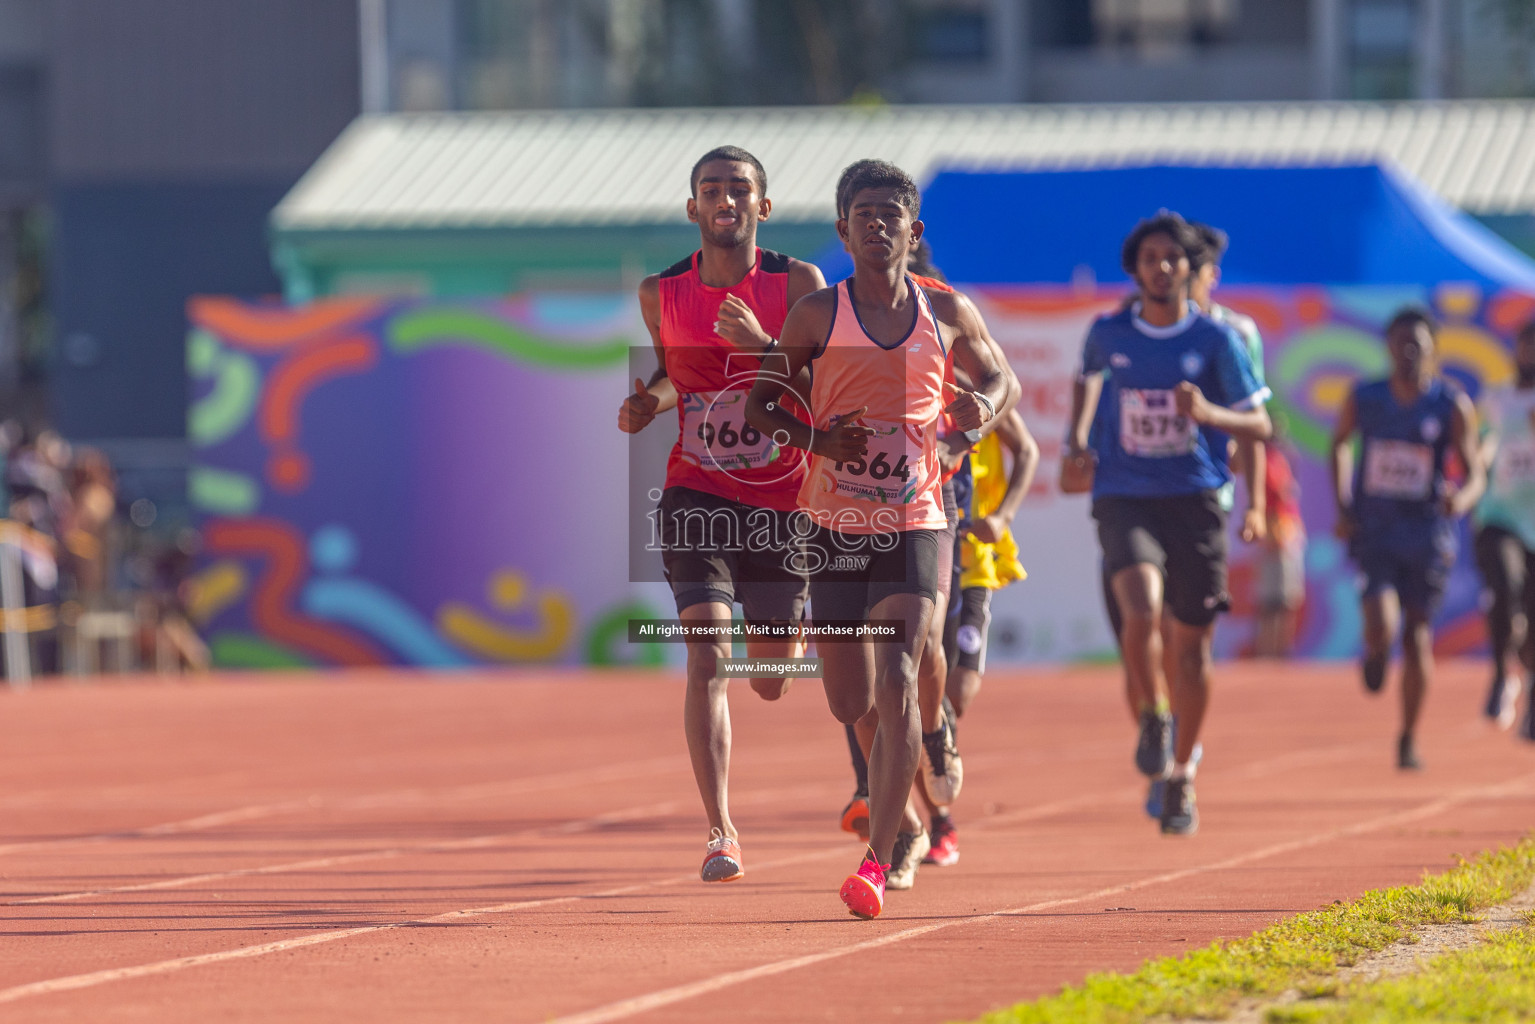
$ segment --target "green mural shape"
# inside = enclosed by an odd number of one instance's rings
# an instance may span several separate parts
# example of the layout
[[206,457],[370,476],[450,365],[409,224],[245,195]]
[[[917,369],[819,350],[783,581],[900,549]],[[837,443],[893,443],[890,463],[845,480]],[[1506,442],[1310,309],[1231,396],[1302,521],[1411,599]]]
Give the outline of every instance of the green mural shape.
[[247,516],[254,513],[259,503],[260,494],[258,484],[247,475],[205,466],[192,466],[188,475],[188,495],[193,506],[201,511],[230,516]]
[[605,368],[627,362],[630,346],[629,339],[615,338],[592,345],[574,345],[566,342],[536,337],[492,316],[468,310],[447,308],[429,309],[399,315],[388,326],[390,344],[401,352],[413,352],[441,345],[468,344],[526,363],[555,369],[582,370]]
[[298,653],[254,635],[230,631],[216,634],[210,638],[210,649],[216,666],[228,668],[281,669],[302,669],[314,667],[314,663]]
[[664,664],[664,653],[658,644],[635,644],[635,654],[627,659],[617,652],[627,644],[628,624],[629,619],[647,619],[661,617],[653,607],[642,601],[633,601],[614,606],[595,619],[587,636],[585,646],[586,662],[596,666],[619,666],[658,667]]
[[1358,379],[1384,375],[1389,367],[1389,358],[1382,339],[1352,327],[1333,324],[1296,335],[1281,349],[1275,368],[1274,381],[1276,393],[1270,404],[1271,412],[1283,414],[1287,419],[1291,438],[1298,448],[1319,460],[1328,458],[1332,425],[1307,412],[1304,401],[1299,397],[1306,380],[1319,364],[1335,364]]
[[259,398],[261,376],[255,360],[247,355],[226,350],[211,333],[197,328],[188,337],[186,365],[189,374],[198,379],[214,378],[215,383],[212,392],[190,406],[188,414],[188,435],[195,447],[207,447],[220,443],[238,432],[255,410]]

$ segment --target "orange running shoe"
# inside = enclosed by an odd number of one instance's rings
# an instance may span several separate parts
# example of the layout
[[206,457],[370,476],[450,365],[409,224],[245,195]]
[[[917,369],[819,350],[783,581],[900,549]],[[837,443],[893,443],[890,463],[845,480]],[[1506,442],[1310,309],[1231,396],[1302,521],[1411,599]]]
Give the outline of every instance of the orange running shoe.
[[869,837],[869,814],[867,794],[856,792],[841,814],[841,825],[842,830],[859,836],[861,842],[867,844]]
[[719,829],[711,829],[711,838],[706,848],[706,857],[701,868],[700,877],[704,882],[726,882],[738,880],[744,876],[744,870],[741,851],[736,838],[723,835]]
[[840,891],[840,896],[852,915],[864,920],[869,920],[878,916],[882,910],[886,876],[890,865],[879,865],[871,850],[861,863],[857,871],[845,880]]

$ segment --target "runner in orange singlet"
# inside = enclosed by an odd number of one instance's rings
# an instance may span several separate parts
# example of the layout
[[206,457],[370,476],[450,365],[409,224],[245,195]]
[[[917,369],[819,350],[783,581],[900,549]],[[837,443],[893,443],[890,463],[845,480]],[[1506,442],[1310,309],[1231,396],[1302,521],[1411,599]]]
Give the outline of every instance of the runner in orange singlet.
[[[797,527],[797,496],[806,472],[804,452],[774,444],[744,420],[744,399],[764,360],[770,358],[789,308],[801,297],[825,285],[817,267],[755,246],[757,223],[770,215],[765,172],[756,157],[733,146],[707,152],[693,168],[687,214],[700,227],[701,249],[668,269],[641,282],[639,299],[659,365],[648,382],[639,380],[619,411],[619,429],[632,433],[644,428],[658,413],[677,406],[681,434],[671,453],[658,512],[663,563],[683,622],[725,630],[731,624],[733,603],[740,601],[747,623],[799,624],[806,599],[806,579],[790,562],[806,531]],[[731,656],[730,638],[689,640],[684,722],[692,765],[711,829],[700,877],[705,881],[732,881],[743,877],[745,867],[727,801],[731,737],[726,678],[718,672],[718,660]],[[800,653],[799,643],[752,639],[746,644],[750,658],[780,658]],[[753,678],[750,685],[763,699],[776,700],[788,686],[784,678]],[[808,416],[790,396],[781,397],[784,407]]]
[[[857,643],[820,644],[827,701],[838,720],[852,724],[877,709],[879,723],[870,754],[870,843],[862,864],[842,885],[841,897],[853,915],[867,919],[879,915],[896,836],[919,759],[921,725],[917,705],[917,674],[937,590],[938,547],[945,527],[937,446],[938,417],[947,411],[959,430],[979,430],[1007,408],[1010,389],[1006,367],[996,359],[976,308],[959,294],[924,290],[907,275],[907,261],[923,231],[918,190],[908,175],[888,163],[862,160],[844,171],[837,195],[839,234],[854,260],[854,275],[837,286],[815,292],[793,307],[780,340],[791,379],[813,361],[812,428],[779,404],[781,380],[765,372],[753,387],[746,412],[751,423],[778,443],[807,450],[812,456],[799,503],[817,526],[805,551],[817,628],[840,622],[892,624],[894,636],[866,636]],[[943,380],[950,357],[977,389],[965,390]]]

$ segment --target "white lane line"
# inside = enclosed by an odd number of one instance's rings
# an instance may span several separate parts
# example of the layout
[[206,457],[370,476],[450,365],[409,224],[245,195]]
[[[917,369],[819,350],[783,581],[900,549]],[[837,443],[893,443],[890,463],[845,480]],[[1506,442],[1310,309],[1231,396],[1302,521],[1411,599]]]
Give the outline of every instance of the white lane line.
[[69,902],[87,898],[129,893],[164,890],[238,878],[320,869],[411,855],[463,851],[488,847],[541,836],[579,833],[626,821],[673,813],[681,806],[679,801],[668,801],[603,814],[559,825],[525,829],[508,832],[356,852],[248,868],[163,879],[152,882],[72,892],[9,901],[2,905],[21,906]]
[[[865,942],[767,964],[694,983],[670,988],[555,1020],[550,1024],[596,1024],[629,1016],[762,977],[766,977],[963,924],[977,923],[1110,896],[1227,868],[1362,833],[1431,816],[1467,800],[1524,794],[1524,787],[1535,781],[1535,772],[1493,785],[1464,789],[1406,811],[1395,812],[1312,837],[1276,844],[1207,865],[1168,872],[1078,895],[913,928]],[[171,973],[198,966],[248,958],[346,939],[360,935],[510,913],[521,910],[615,897],[694,880],[691,874],[590,893],[505,903],[453,911],[421,919],[337,930],[248,947],[49,979],[0,990],[0,1004],[45,994],[89,988],[118,981]],[[819,853],[801,855],[755,867],[763,869],[847,853],[844,846]]]
[[[398,846],[241,869],[177,877],[136,884],[54,894],[0,902],[0,906],[20,906],[67,902],[126,893],[168,890],[236,878],[314,870],[406,855],[456,851],[543,835],[586,831],[609,823],[628,819],[628,812],[619,811],[559,825],[448,841]],[[971,829],[986,829],[1028,822],[1087,807],[1137,798],[1145,786],[1138,785],[1091,793],[993,815],[966,826]],[[1341,760],[1377,745],[1368,743],[1351,743],[1313,750],[1296,751],[1231,769],[1228,776],[1239,778],[1260,776],[1286,766]],[[808,787],[787,793],[778,788],[738,797],[737,806],[747,806],[777,797],[817,795],[824,787]],[[846,848],[841,846],[778,861],[752,864],[753,871],[808,862],[843,853]]]
[[1002,917],[1024,915],[1091,900],[1096,900],[1216,871],[1225,870],[1291,852],[1436,815],[1466,800],[1515,794],[1535,780],[1535,773],[1495,785],[1462,791],[1402,812],[1395,812],[1307,838],[1283,842],[1201,866],[1176,870],[1070,897],[1059,898],[911,928],[866,941],[769,963],[611,1003],[594,1009],[549,1020],[545,1024],[606,1024],[744,983],[814,965],[962,925],[990,922]]
[[[319,869],[403,856],[455,852],[492,847],[536,837],[576,834],[631,820],[648,818],[676,812],[682,806],[680,801],[668,801],[602,813],[585,819],[451,840],[440,840],[372,849],[245,868],[160,879],[150,882],[44,895],[0,902],[0,906],[23,906],[77,901],[83,899],[128,893],[166,890],[231,879]],[[812,785],[790,789],[775,787],[737,795],[734,802],[736,807],[747,807],[786,801],[798,802],[823,797],[841,790],[825,785]],[[766,869],[771,863],[753,864],[754,869]],[[813,856],[826,856],[827,851]]]
[[327,799],[319,796],[229,809],[171,822],[110,832],[0,844],[0,855],[19,852],[130,839],[157,838],[216,828],[220,826],[325,807],[342,811],[423,802],[439,802],[480,797],[501,792],[521,794],[595,782],[628,780],[638,773],[667,769],[684,770],[687,766],[684,758],[670,757],[627,762],[579,771],[468,785],[436,791],[412,787],[359,796]]

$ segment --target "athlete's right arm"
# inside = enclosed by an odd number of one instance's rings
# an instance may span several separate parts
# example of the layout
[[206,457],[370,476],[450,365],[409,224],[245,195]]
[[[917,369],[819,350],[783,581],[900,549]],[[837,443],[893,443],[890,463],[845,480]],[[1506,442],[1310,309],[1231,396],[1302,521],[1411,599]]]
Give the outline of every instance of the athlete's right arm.
[[1102,367],[1099,363],[1093,330],[1091,328],[1084,344],[1083,364],[1072,387],[1072,403],[1062,459],[1058,486],[1063,494],[1087,493],[1092,489],[1096,457],[1088,447],[1088,436],[1092,421],[1096,414],[1103,386]]
[[636,392],[626,397],[619,410],[619,429],[629,433],[635,433],[647,426],[657,414],[675,408],[678,398],[676,390],[667,373],[664,345],[661,338],[660,321],[659,275],[650,275],[643,280],[639,289],[639,298],[643,319],[650,334],[658,365],[647,383],[636,378]]
[[745,415],[748,422],[777,443],[799,448],[840,461],[851,461],[866,454],[869,429],[854,423],[866,410],[847,410],[829,430],[817,431],[781,406],[779,402],[790,381],[797,380],[823,345],[830,331],[836,310],[837,292],[829,288],[814,292],[795,304],[785,321],[777,351],[785,360],[766,360],[749,393]]
[[1337,517],[1334,533],[1341,539],[1347,540],[1351,538],[1355,529],[1352,508],[1352,483],[1353,461],[1352,439],[1357,427],[1357,408],[1355,394],[1351,391],[1342,407],[1332,436],[1330,453],[1331,481],[1335,498]]

